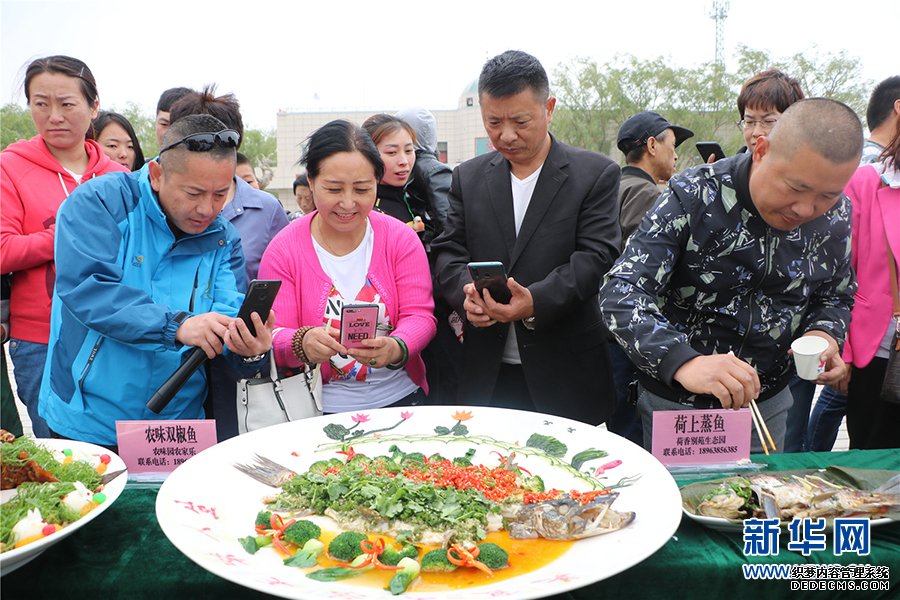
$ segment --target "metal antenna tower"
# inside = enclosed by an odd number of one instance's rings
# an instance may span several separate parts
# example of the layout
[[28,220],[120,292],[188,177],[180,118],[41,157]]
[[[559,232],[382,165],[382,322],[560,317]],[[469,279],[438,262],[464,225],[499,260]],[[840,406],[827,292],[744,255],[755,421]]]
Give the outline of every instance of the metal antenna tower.
[[710,16],[716,23],[715,63],[720,65],[724,63],[724,22],[728,15],[730,0],[713,0],[712,5],[712,10]]

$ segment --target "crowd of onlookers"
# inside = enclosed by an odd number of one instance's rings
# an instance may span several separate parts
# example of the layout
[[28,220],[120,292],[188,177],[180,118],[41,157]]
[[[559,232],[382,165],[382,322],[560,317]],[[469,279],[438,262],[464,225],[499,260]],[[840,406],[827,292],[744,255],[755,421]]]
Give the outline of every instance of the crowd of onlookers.
[[[900,320],[895,257],[900,245],[900,75],[877,85],[867,111],[868,138],[851,108],[830,99],[806,97],[797,81],[775,69],[748,78],[738,97],[739,124],[747,146],[728,158],[717,148],[703,165],[677,172],[678,149],[694,133],[646,110],[622,122],[616,139],[626,164],[568,145],[548,132],[556,105],[542,64],[525,52],[507,51],[486,61],[477,84],[481,115],[494,150],[451,168],[438,160],[435,116],[423,108],[371,115],[362,125],[335,120],[311,133],[299,161],[305,171],[292,183],[299,211],[289,214],[275,197],[260,189],[253,166],[239,151],[244,132],[239,103],[233,95],[179,87],[164,91],[156,107],[157,157],[144,157],[132,125],[121,114],[100,111],[98,87],[88,66],[74,57],[52,56],[32,61],[25,74],[25,93],[38,134],[10,145],[0,155],[0,270],[3,274],[3,333],[13,365],[18,399],[27,407],[34,436],[70,438],[116,447],[115,420],[215,418],[219,440],[237,435],[236,381],[268,373],[271,359],[284,374],[319,365],[325,413],[432,404],[472,404],[542,412],[598,424],[650,448],[654,411],[746,407],[755,400],[779,451],[830,450],[845,413],[852,448],[900,447],[900,399],[888,387]],[[196,347],[210,360],[180,388],[158,416],[145,402]],[[271,314],[253,316],[254,332],[236,316],[250,280],[281,281]],[[813,381],[797,377],[790,355],[791,342],[806,335],[824,339],[820,375]],[[341,335],[342,309],[356,304],[376,307],[375,336],[352,346]],[[3,354],[2,426],[22,433]],[[817,385],[822,391],[810,416]]]

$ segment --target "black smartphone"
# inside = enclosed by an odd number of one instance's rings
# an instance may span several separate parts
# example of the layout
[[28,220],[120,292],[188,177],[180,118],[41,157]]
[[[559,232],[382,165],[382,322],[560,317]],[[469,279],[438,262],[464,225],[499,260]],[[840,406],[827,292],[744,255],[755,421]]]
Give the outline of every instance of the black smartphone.
[[715,160],[719,160],[725,157],[725,154],[718,142],[697,142],[696,147],[703,161],[707,163],[711,155],[715,154]]
[[254,312],[258,313],[263,321],[267,319],[281,284],[281,280],[252,280],[249,288],[238,314],[239,318],[243,319],[251,334],[255,337],[256,333],[255,327],[251,319],[251,314]]
[[467,264],[468,271],[475,285],[477,291],[483,296],[483,290],[488,289],[493,300],[499,303],[508,304],[511,299],[511,294],[507,285],[507,276],[504,265],[498,261],[492,261],[488,262],[471,262]]

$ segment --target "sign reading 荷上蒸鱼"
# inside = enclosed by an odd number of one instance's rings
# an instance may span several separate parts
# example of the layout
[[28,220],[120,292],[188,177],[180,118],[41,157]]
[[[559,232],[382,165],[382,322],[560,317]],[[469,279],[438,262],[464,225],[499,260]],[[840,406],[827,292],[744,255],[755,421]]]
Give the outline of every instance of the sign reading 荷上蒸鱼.
[[665,465],[687,465],[717,463],[728,463],[749,458],[750,444],[751,415],[748,409],[735,410],[725,409],[695,409],[680,411],[653,411],[652,446],[652,455]]
[[217,443],[215,420],[155,420],[139,421],[116,421],[118,453],[128,467],[129,475],[146,475],[155,474],[163,477],[193,456]]

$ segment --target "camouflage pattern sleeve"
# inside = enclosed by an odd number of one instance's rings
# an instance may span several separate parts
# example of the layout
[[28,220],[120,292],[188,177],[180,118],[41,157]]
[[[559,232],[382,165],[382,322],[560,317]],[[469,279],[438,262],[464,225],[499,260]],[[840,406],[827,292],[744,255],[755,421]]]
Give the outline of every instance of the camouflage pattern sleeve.
[[677,324],[669,322],[663,312],[667,289],[673,270],[690,238],[690,211],[686,209],[670,185],[661,196],[653,211],[644,218],[638,230],[629,240],[621,256],[608,273],[600,290],[599,302],[601,311],[608,328],[636,366],[653,377],[671,386],[678,367],[699,354],[690,346],[686,332],[679,330]]

